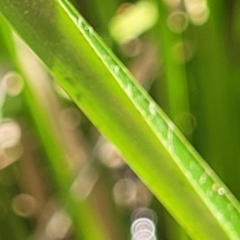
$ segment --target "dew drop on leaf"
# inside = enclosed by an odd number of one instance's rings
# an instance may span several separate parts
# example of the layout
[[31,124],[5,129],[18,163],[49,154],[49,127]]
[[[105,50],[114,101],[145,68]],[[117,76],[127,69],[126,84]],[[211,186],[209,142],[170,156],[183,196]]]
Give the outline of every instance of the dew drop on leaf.
[[113,68],[114,73],[118,74],[119,72],[119,68],[116,64]]
[[202,185],[205,184],[208,176],[206,173],[203,173],[200,177],[199,179],[199,183]]
[[171,121],[168,125],[169,128],[168,129],[167,140],[168,138],[167,146],[169,151],[172,151],[174,147],[173,146],[173,132],[175,127],[173,123]]
[[221,187],[220,187],[217,192],[218,192],[219,195],[224,195],[226,192],[225,188]]
[[132,93],[132,85],[130,84],[128,84],[126,88],[127,89],[125,89],[129,96],[130,95],[131,97]]
[[77,24],[80,28],[81,26],[82,28],[83,22],[82,18],[78,18],[77,23]]
[[152,115],[156,115],[156,106],[154,102],[150,102],[149,106],[149,110]]

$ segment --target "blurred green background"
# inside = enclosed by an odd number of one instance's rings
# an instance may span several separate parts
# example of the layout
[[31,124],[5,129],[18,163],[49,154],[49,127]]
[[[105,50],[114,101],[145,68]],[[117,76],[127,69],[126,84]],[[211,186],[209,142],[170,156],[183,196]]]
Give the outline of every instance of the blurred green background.
[[[11,30],[2,18],[0,24],[0,240],[29,239],[94,239],[90,232],[101,232],[101,237],[95,239],[116,240],[131,239],[131,223],[141,217],[149,218],[156,227],[156,239],[188,239],[155,198],[125,163],[113,146],[103,138],[85,116],[75,105],[23,43],[11,38]],[[223,180],[239,200],[240,196],[239,183],[240,177],[240,134],[240,80],[240,2],[232,0],[205,1],[199,0],[130,1],[112,0],[105,2],[99,0],[79,1],[71,1],[95,30],[128,68],[136,79],[148,90],[151,95],[177,125],[194,146]],[[29,82],[24,82],[23,77],[15,72],[20,58],[30,70],[25,73]],[[58,177],[62,168],[66,170],[60,174],[70,175],[71,189],[60,182]],[[78,219],[83,229],[79,230],[71,223],[75,215],[83,217]],[[52,138],[43,135],[41,130],[42,122]],[[53,167],[50,158],[63,159]],[[69,191],[75,196],[73,202],[68,195]],[[16,60],[12,60],[15,54],[21,56]],[[13,50],[16,46],[17,54]]]

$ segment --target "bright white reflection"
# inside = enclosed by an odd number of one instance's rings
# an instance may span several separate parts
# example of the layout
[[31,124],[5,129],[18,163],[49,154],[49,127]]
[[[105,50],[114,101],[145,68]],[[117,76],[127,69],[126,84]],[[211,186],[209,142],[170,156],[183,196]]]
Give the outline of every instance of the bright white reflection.
[[102,163],[110,168],[116,169],[121,167],[126,164],[125,163],[119,154],[116,148],[110,143],[104,140],[101,140],[99,148],[99,158]]
[[131,226],[131,232],[132,236],[131,240],[155,240],[157,239],[155,233],[155,226],[154,222],[150,219],[146,218],[142,217],[144,218],[139,218],[134,221]]
[[133,219],[131,220],[135,220],[141,218],[147,218],[151,220],[156,223],[157,221],[157,217],[156,213],[152,210],[148,208],[144,207],[140,207],[140,208],[135,209],[132,214],[131,218]]
[[184,0],[185,6],[190,19],[193,24],[197,25],[201,25],[205,23],[208,20],[209,16],[209,8],[208,8],[206,0]]
[[71,225],[71,221],[69,217],[67,216],[65,212],[61,211],[58,211],[54,213],[49,221],[47,226],[46,231],[47,236],[51,239],[64,239],[67,234],[69,230]]
[[19,143],[21,136],[21,130],[18,124],[13,120],[10,119],[6,119],[0,123],[0,148],[4,149],[5,148],[9,148],[13,147]]

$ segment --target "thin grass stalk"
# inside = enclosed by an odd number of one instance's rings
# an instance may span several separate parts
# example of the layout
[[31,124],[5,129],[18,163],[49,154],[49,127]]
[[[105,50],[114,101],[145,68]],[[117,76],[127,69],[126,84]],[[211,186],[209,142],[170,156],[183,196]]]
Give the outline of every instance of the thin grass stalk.
[[[29,234],[28,228],[26,222],[23,222],[21,217],[17,215],[14,211],[12,204],[14,199],[17,195],[17,190],[14,184],[9,185],[4,183],[4,178],[8,177],[9,179],[13,178],[14,168],[8,167],[8,169],[0,169],[0,180],[1,178],[0,185],[0,226],[1,224],[0,237],[2,239],[8,239],[10,238],[18,240],[27,238]],[[5,71],[10,69],[10,63],[7,57],[9,53],[9,43],[5,41],[8,38],[4,35],[6,32],[10,33],[10,30],[6,24],[6,22],[0,21],[0,44],[1,48],[0,55],[0,64],[5,67],[0,71]],[[2,81],[0,81],[0,123],[6,117],[3,112],[3,109],[6,95],[4,86]],[[3,72],[0,73],[3,74]]]
[[[164,75],[164,79],[166,87],[168,108],[167,107],[166,111],[171,118],[183,132],[189,132],[190,125],[188,121],[180,123],[177,122],[177,118],[181,117],[182,114],[190,113],[189,105],[188,88],[186,76],[186,71],[184,63],[184,59],[180,60],[184,57],[184,41],[181,35],[182,31],[184,31],[185,26],[187,23],[187,19],[185,19],[186,23],[182,23],[183,26],[173,26],[179,24],[176,19],[174,20],[177,16],[183,18],[182,21],[184,21],[184,17],[183,10],[180,14],[180,10],[174,9],[168,9],[165,1],[155,1],[157,7],[159,11],[159,18],[158,22],[157,27],[155,27],[156,34],[159,39],[161,56],[163,60]],[[176,28],[174,31],[174,27]]]
[[[37,62],[36,59],[23,43],[17,44],[19,48],[16,48],[16,53],[14,53],[14,42],[12,39],[12,33],[4,31],[5,39],[8,39],[8,43],[11,42],[12,55],[8,55],[8,59],[12,64],[12,68],[20,73],[24,80],[24,86],[23,95],[25,102],[31,113],[40,138],[42,141],[44,149],[48,157],[49,165],[57,192],[62,202],[63,208],[66,208],[69,214],[73,224],[75,232],[80,240],[83,236],[86,240],[100,239],[108,239],[97,222],[97,219],[87,199],[79,201],[77,197],[71,192],[71,188],[74,178],[69,166],[66,153],[57,129],[48,104],[45,100],[46,96],[41,88],[43,79],[41,79],[41,71],[44,71]],[[35,74],[36,68],[28,69],[29,62],[33,68],[33,63],[38,64],[38,75]],[[89,227],[89,226],[93,227],[94,231]],[[36,84],[37,82],[41,85]]]

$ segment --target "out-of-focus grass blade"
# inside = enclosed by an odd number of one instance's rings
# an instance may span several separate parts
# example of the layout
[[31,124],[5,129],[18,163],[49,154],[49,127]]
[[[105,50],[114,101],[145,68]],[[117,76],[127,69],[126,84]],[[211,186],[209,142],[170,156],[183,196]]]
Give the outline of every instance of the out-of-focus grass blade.
[[[11,68],[19,72],[24,79],[24,85],[23,96],[25,103],[28,107],[35,124],[45,152],[48,158],[49,166],[49,170],[58,194],[62,201],[62,205],[67,209],[73,224],[75,233],[78,237],[91,240],[96,239],[108,239],[98,223],[96,216],[88,201],[86,199],[79,201],[70,189],[73,183],[74,177],[67,160],[67,155],[66,150],[62,144],[61,133],[60,135],[49,106],[48,95],[44,92],[46,89],[44,81],[46,81],[46,75],[40,65],[33,53],[20,40],[16,45],[20,48],[16,50],[14,42],[12,38],[12,33],[8,27],[4,25],[5,27],[3,32],[9,46],[8,47],[8,51],[11,45],[11,49],[5,57],[11,66]],[[94,228],[94,232],[90,227]]]
[[[4,149],[1,140],[0,153],[1,151],[0,162],[0,227],[0,239],[14,239],[18,240],[27,238],[29,234],[27,223],[23,221],[21,217],[16,214],[13,208],[13,199],[18,195],[18,190],[15,184],[9,184],[9,182],[3,179],[13,179],[14,166],[13,168],[9,167],[5,168],[8,164],[4,157]],[[6,22],[0,21],[0,67],[1,65],[0,74],[1,77],[10,66],[9,60],[7,57],[9,54],[9,43],[6,36],[4,34],[5,32],[9,32],[9,27],[6,27]],[[6,99],[6,91],[4,83],[5,82],[0,80],[0,125],[5,116],[4,110],[3,110]],[[1,136],[3,131],[0,132],[0,138],[5,139]]]
[[176,123],[179,128],[185,133],[189,133],[190,125],[188,121],[177,122],[177,119],[183,114],[189,114],[189,109],[188,88],[187,83],[185,66],[183,62],[179,59],[180,55],[184,56],[184,44],[186,44],[182,38],[181,34],[187,26],[187,17],[184,12],[173,10],[172,11],[168,10],[166,5],[164,1],[155,1],[158,7],[159,11],[159,18],[158,25],[155,30],[158,31],[159,42],[161,43],[161,53],[163,56],[163,64],[165,71],[165,82],[167,95],[167,99],[168,109],[166,110],[169,115]]
[[240,239],[240,219],[239,204],[228,190],[210,168],[192,148],[163,112],[141,88],[133,80],[121,63],[116,59],[99,39],[92,29],[72,7],[65,0],[53,1],[47,0],[43,2],[39,0],[32,1],[0,0],[0,11],[47,66],[61,85],[103,134],[107,136],[120,150],[128,163],[189,234],[194,239]]
[[[132,40],[136,38],[150,28],[156,23],[158,17],[158,13],[156,7],[152,2],[144,1],[139,1],[131,6],[121,14],[119,14],[112,18],[111,22],[110,23],[109,30],[112,36],[118,44],[123,44]],[[143,19],[144,21],[139,22],[139,19]]]
[[[69,166],[66,149],[62,144],[61,134],[58,133],[58,129],[51,113],[51,109],[49,108],[49,104],[46,100],[48,96],[44,92],[44,87],[41,87],[47,79],[43,79],[41,75],[41,67],[32,69],[28,69],[28,64],[31,63],[31,66],[38,64],[34,56],[30,53],[27,61],[24,56],[19,58],[21,69],[25,79],[25,89],[24,93],[29,108],[31,112],[45,151],[47,155],[50,168],[50,171],[59,195],[64,207],[68,210],[69,215],[72,221],[74,227],[74,231],[79,239],[84,238],[85,240],[102,239],[108,239],[103,230],[98,223],[96,215],[88,200],[86,199],[79,200],[75,193],[71,189],[74,178],[73,174]],[[94,227],[94,231],[89,227],[90,226]]]
[[240,169],[240,165],[238,160],[240,155],[239,146],[239,124],[238,117],[234,114],[237,114],[239,109],[237,97],[239,87],[238,85],[239,81],[234,79],[237,75],[235,71],[235,67],[230,56],[231,54],[229,50],[230,43],[227,44],[226,36],[226,32],[228,28],[221,19],[228,18],[226,9],[223,6],[223,1],[213,2],[215,1],[208,1],[209,8],[211,13],[206,23],[193,30],[196,43],[196,53],[192,61],[191,66],[188,66],[189,82],[194,82],[197,87],[196,95],[193,111],[197,119],[197,126],[195,134],[193,138],[198,148],[209,161],[211,165],[232,190],[239,200],[240,195],[238,183],[240,179],[238,173]]
[[1,239],[14,239],[18,240],[25,239],[27,238],[29,233],[26,225],[19,216],[16,215],[12,208],[12,201],[16,194],[11,187],[0,184],[0,191],[1,195],[0,200],[1,200],[1,204],[0,215],[1,213],[0,222],[2,227],[0,231],[0,235]]

